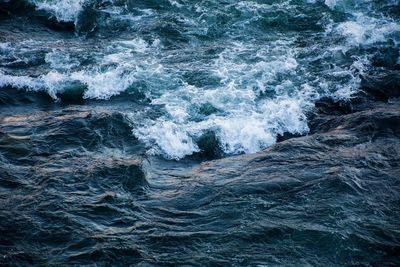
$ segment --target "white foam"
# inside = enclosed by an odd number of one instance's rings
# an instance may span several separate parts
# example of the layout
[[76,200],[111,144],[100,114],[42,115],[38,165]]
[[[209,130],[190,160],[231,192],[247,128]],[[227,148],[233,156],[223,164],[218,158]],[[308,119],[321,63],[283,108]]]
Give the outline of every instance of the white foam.
[[[101,58],[98,59],[98,64],[89,68],[81,68],[81,70],[74,70],[81,65],[78,59],[66,52],[55,50],[46,54],[45,60],[50,66],[52,70],[47,73],[37,77],[23,76],[16,76],[1,74],[0,79],[0,86],[11,86],[20,89],[25,89],[37,91],[46,91],[53,98],[57,100],[57,93],[61,92],[69,88],[70,82],[78,82],[86,87],[83,97],[95,99],[108,99],[125,91],[139,78],[163,76],[162,66],[153,60],[150,54],[152,48],[155,52],[158,49],[159,41],[155,40],[150,46],[142,39],[137,38],[130,41],[122,41],[112,46],[113,53],[106,54]],[[148,53],[146,59],[139,59],[134,56],[133,52]],[[6,49],[10,45],[4,44],[0,49]]]
[[354,57],[353,63],[348,67],[335,66],[334,68],[329,70],[326,74],[326,79],[320,79],[319,87],[324,91],[323,95],[331,97],[338,102],[340,100],[345,101],[352,98],[357,91],[359,90],[361,81],[361,76],[364,75],[367,68],[370,64],[370,60],[365,56],[361,57]]
[[381,42],[386,42],[391,35],[394,39],[400,39],[398,36],[400,36],[400,24],[386,19],[378,19],[367,16],[360,13],[354,13],[355,19],[354,21],[348,21],[341,23],[337,26],[336,31],[346,37],[348,41],[348,43],[354,46],[363,45],[370,45]]
[[213,127],[216,131],[219,140],[225,153],[232,154],[243,153],[253,153],[258,151],[275,143],[277,135],[287,132],[302,134],[308,132],[308,128],[301,101],[285,97],[285,98],[272,99],[264,101],[261,105],[259,109],[248,114],[244,114],[237,116],[211,119]]
[[127,89],[135,79],[135,77],[124,72],[124,70],[116,68],[105,72],[90,71],[81,71],[65,74],[55,71],[51,71],[44,75],[38,77],[20,76],[13,76],[0,73],[0,86],[11,86],[20,89],[26,89],[36,91],[46,91],[53,99],[57,99],[57,93],[63,91],[72,81],[77,81],[87,86],[87,88],[84,94],[84,98],[103,99],[108,99],[111,97],[119,94]]
[[35,5],[38,10],[43,10],[51,13],[56,17],[58,21],[63,22],[75,22],[77,19],[80,12],[82,11],[84,3],[87,1],[85,0],[28,0]]
[[[187,120],[183,117],[173,118],[162,117],[154,122],[146,121],[143,127],[135,127],[133,133],[140,139],[153,148],[150,153],[163,154],[166,158],[179,159],[199,151],[199,149],[194,140],[209,130],[214,131],[223,151],[228,154],[249,153],[253,153],[258,151],[275,143],[277,135],[287,132],[303,134],[308,132],[308,128],[305,113],[305,106],[302,100],[297,100],[290,98],[282,98],[278,99],[263,101],[258,110],[251,106],[243,107],[243,110],[238,109],[236,113],[233,113],[227,116],[217,116],[213,115],[204,120],[196,122]],[[132,122],[136,122],[138,120],[131,118]],[[246,112],[246,108],[251,110]]]
[[39,77],[40,80],[43,84],[43,86],[51,97],[54,99],[57,99],[57,92],[63,90],[66,82],[68,81],[68,78],[62,74],[59,73],[54,71],[52,71],[47,74]]
[[56,100],[57,96],[56,97],[57,92],[63,89],[63,86],[68,79],[63,75],[54,71],[53,71],[46,74],[47,75],[42,75],[38,77],[20,76],[14,76],[0,73],[0,87],[10,86],[19,89],[25,89],[33,91],[46,91],[52,98]]
[[[311,86],[305,85],[292,96],[287,95],[288,91],[284,87],[290,87],[294,90],[294,84],[287,80],[280,81],[280,76],[295,75],[298,64],[287,44],[280,42],[276,50],[258,51],[258,57],[266,58],[254,63],[239,59],[238,55],[254,49],[241,43],[234,43],[232,47],[223,52],[210,68],[210,74],[220,78],[221,82],[217,87],[207,88],[184,84],[180,87],[164,93],[151,102],[156,105],[164,105],[167,114],[154,121],[145,121],[139,124],[137,117],[130,119],[134,123],[133,132],[137,137],[151,147],[151,153],[161,154],[167,158],[179,159],[199,151],[195,140],[208,131],[213,131],[220,144],[222,150],[227,154],[250,153],[256,152],[275,143],[277,135],[287,132],[303,134],[308,131],[306,118],[304,113],[318,95]],[[201,105],[210,105],[223,113],[209,115],[198,121],[192,120],[194,110]],[[259,99],[267,87],[278,94],[277,98],[267,99]],[[282,48],[287,53],[282,53]]]
[[44,75],[37,77],[7,75],[0,73],[0,87],[10,86],[19,89],[25,89],[35,91],[46,91],[53,99],[58,100],[57,93],[64,91],[72,81],[77,81],[87,86],[83,96],[84,98],[101,99],[108,99],[111,97],[119,94],[127,89],[135,79],[135,77],[128,74],[126,75],[122,72],[118,70],[111,70],[106,72],[84,72],[86,71],[73,72],[70,74],[63,74],[56,71],[52,71]]
[[103,99],[108,99],[113,96],[117,95],[124,91],[135,81],[135,77],[128,73],[124,73],[124,69],[120,69],[116,68],[105,72],[84,72],[86,71],[75,72],[70,75],[71,80],[77,80],[86,85],[87,89],[84,94],[84,98]]
[[341,34],[345,36],[354,44],[362,44],[365,35],[366,29],[366,28],[356,22],[351,21],[347,21],[340,24],[337,28],[337,29]]
[[0,87],[4,87],[9,86],[16,88],[20,88],[22,89],[24,88],[36,91],[39,91],[43,89],[43,84],[38,80],[34,78],[32,78],[28,76],[18,76],[8,75],[0,72]]
[[134,134],[147,143],[150,147],[154,147],[148,151],[151,154],[160,154],[164,156],[169,159],[180,159],[195,152],[199,151],[198,147],[193,140],[189,135],[188,131],[181,126],[171,121],[158,120],[151,125],[143,128],[134,129]]
[[264,124],[262,120],[256,115],[252,117],[219,118],[215,119],[214,122],[218,138],[221,144],[221,147],[225,153],[232,154],[237,154],[242,152],[247,153],[253,153],[258,151],[263,148],[272,144],[275,142],[275,136]]

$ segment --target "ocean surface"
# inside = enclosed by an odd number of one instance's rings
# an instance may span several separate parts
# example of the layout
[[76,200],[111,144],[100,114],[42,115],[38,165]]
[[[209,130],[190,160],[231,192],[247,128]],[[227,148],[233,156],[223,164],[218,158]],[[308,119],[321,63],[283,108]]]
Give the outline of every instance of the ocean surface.
[[[366,180],[355,169],[346,169],[352,182],[338,185],[333,182],[311,184],[282,178],[297,173],[291,166],[299,167],[300,172],[310,167],[308,177],[323,178],[324,167],[311,169],[307,156],[300,165],[289,162],[297,156],[296,147],[287,149],[285,168],[276,160],[274,177],[241,175],[242,165],[224,167],[223,162],[267,151],[285,139],[306,136],[311,133],[310,115],[319,99],[330,99],[334,103],[347,103],[378,79],[385,86],[400,85],[400,0],[156,0],[0,0],[0,264],[15,266],[40,265],[60,266],[75,265],[101,266],[120,265],[160,266],[179,265],[192,266],[400,266],[400,181],[393,170],[400,162],[386,160],[377,152],[373,159],[383,165],[367,165],[365,169],[388,168],[382,173],[371,172]],[[222,162],[209,176],[198,173],[210,162]],[[337,164],[356,166],[361,161]],[[325,160],[341,161],[333,155]],[[234,180],[226,179],[232,172],[236,175]],[[302,150],[303,157],[312,151]],[[323,153],[316,158],[325,159]]]

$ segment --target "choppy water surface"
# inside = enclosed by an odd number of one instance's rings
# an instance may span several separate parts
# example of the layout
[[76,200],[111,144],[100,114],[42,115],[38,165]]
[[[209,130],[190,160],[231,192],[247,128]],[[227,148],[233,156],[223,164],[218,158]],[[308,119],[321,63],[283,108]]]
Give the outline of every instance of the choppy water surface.
[[[350,100],[369,80],[371,73],[393,77],[386,84],[398,84],[400,57],[400,3],[396,0],[324,0],[204,1],[56,0],[4,1],[0,2],[0,257],[0,262],[20,264],[99,264],[210,265],[388,265],[399,265],[399,182],[395,175],[399,162],[386,160],[379,155],[398,153],[387,139],[382,145],[382,154],[347,163],[357,169],[346,169],[339,180],[320,180],[322,172],[337,173],[335,166],[312,167],[304,176],[318,181],[284,179],[297,172],[291,169],[290,159],[296,155],[296,148],[286,154],[287,168],[276,169],[277,181],[259,174],[238,176],[232,180],[229,173],[238,172],[242,165],[222,167],[210,176],[197,175],[198,164],[206,160],[258,152],[275,144],[280,135],[300,136],[310,132],[307,116],[319,98],[328,97],[336,101]],[[308,153],[318,152],[318,147],[300,152],[307,171]],[[359,162],[368,162],[364,167],[370,172],[362,172]],[[327,161],[322,154],[314,157]],[[371,167],[369,160],[380,163]],[[353,152],[340,152],[343,157]]]

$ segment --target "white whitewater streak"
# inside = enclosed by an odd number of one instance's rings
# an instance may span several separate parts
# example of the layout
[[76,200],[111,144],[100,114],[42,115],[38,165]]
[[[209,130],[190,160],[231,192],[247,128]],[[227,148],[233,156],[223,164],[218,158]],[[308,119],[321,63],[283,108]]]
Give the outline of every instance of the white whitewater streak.
[[354,94],[359,88],[361,81],[361,75],[364,75],[365,69],[370,63],[369,59],[365,57],[361,58],[357,58],[353,63],[348,70],[345,70],[338,68],[332,71],[331,75],[338,78],[349,77],[347,83],[343,84],[339,84],[335,89],[330,95],[334,100],[338,101],[340,100],[345,101],[352,98]]
[[76,22],[77,19],[80,12],[82,11],[84,3],[87,1],[85,0],[28,0],[35,5],[38,10],[43,10],[51,13],[56,17],[58,21],[63,22]]
[[30,89],[36,91],[44,90],[43,89],[43,84],[39,81],[37,79],[26,76],[14,76],[5,74],[0,72],[0,87],[4,87],[9,86],[16,88],[23,88]]
[[[197,144],[193,141],[192,137],[188,131],[187,126],[177,124],[171,121],[165,120],[159,120],[154,123],[150,122],[147,123],[151,124],[146,127],[135,129],[133,130],[134,134],[153,148],[149,150],[149,154],[160,154],[165,156],[166,158],[179,160],[180,159],[187,155],[190,155],[194,153],[199,151]],[[151,137],[146,139],[146,136]]]
[[[214,131],[222,149],[226,154],[252,153],[256,152],[275,143],[277,134],[282,134],[287,132],[303,134],[308,132],[306,117],[304,113],[304,103],[300,100],[286,97],[278,99],[264,101],[260,106],[260,110],[255,110],[251,105],[243,108],[253,109],[251,112],[239,111],[235,114],[227,116],[211,116],[207,119],[198,122],[175,119],[173,120],[163,117],[155,121],[146,121],[146,126],[142,127],[134,128],[133,132],[140,139],[144,141],[152,148],[149,153],[156,154],[161,154],[170,159],[179,159],[199,151],[199,148],[194,141],[206,132],[210,130]],[[131,117],[132,122],[136,121],[134,117]]]
[[[326,35],[345,37],[346,42],[342,42],[338,45],[329,47],[330,52],[334,55],[338,53],[343,54],[355,47],[365,47],[374,46],[380,43],[386,43],[391,39],[396,43],[400,43],[400,24],[388,18],[382,17],[371,17],[359,12],[352,12],[352,18],[348,21],[327,26]],[[329,77],[334,77],[335,85],[331,85],[322,83],[320,88],[327,87],[333,87],[328,95],[337,100],[345,100],[351,98],[359,88],[361,81],[361,75],[363,75],[366,67],[370,65],[370,58],[366,55],[362,57],[353,57],[354,61],[351,65],[345,68],[336,65],[327,75]],[[343,3],[346,1],[339,1]],[[337,1],[332,1],[336,3]]]
[[111,70],[107,72],[86,72],[84,71],[74,72],[70,74],[63,74],[56,71],[52,71],[44,75],[38,77],[20,76],[13,76],[0,73],[0,87],[10,86],[19,89],[25,89],[35,91],[46,91],[52,98],[56,100],[58,99],[57,94],[64,91],[74,81],[78,82],[86,86],[86,90],[83,96],[84,98],[101,99],[108,99],[111,97],[119,94],[127,89],[135,79],[135,77],[129,75],[125,75],[121,70]]
[[74,80],[77,80],[86,85],[87,89],[84,94],[84,98],[103,99],[108,99],[113,96],[117,95],[126,90],[132,83],[135,79],[135,77],[129,74],[125,74],[124,70],[116,69],[105,72],[101,72],[89,73],[83,71],[79,72],[72,73],[70,77]]
[[254,153],[262,149],[275,143],[277,134],[282,134],[285,132],[304,134],[309,130],[306,122],[306,118],[303,112],[302,100],[297,100],[285,97],[271,100],[267,100],[262,103],[258,112],[252,112],[248,114],[243,114],[238,116],[222,118],[224,117],[211,118],[210,123],[216,130],[217,136],[225,153],[232,154],[236,154],[241,152],[248,153]]
[[62,85],[67,79],[62,75],[56,72],[50,72],[37,78],[26,76],[13,76],[5,74],[0,72],[0,87],[10,86],[15,88],[22,89],[24,88],[28,90],[37,91],[46,91],[53,99],[57,99],[56,95],[58,90],[62,89]]

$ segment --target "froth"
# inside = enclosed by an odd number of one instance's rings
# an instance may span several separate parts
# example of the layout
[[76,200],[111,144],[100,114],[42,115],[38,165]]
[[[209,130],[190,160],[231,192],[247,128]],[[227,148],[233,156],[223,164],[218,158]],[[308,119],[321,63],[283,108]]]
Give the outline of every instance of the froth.
[[359,14],[355,14],[355,21],[349,21],[341,23],[337,26],[337,31],[341,34],[347,38],[348,42],[352,45],[369,45],[381,42],[386,42],[388,38],[400,39],[397,37],[400,32],[400,25],[395,22],[388,21],[385,19],[379,19],[373,18]]
[[[280,98],[282,99],[268,100],[261,104],[259,109],[255,110],[251,105],[243,107],[252,110],[248,112],[244,110],[225,116],[213,115],[204,120],[200,121],[186,120],[187,116],[170,119],[163,117],[155,121],[146,121],[142,127],[134,127],[133,133],[140,139],[152,147],[149,153],[161,154],[170,159],[179,159],[200,151],[195,141],[204,134],[211,131],[214,133],[220,144],[222,151],[227,154],[250,153],[256,152],[275,143],[277,135],[287,132],[302,134],[308,133],[308,128],[305,113],[305,105],[302,101],[289,98]],[[137,124],[137,118],[133,117],[129,117],[133,123]]]
[[38,0],[29,0],[34,4],[38,10],[44,10],[51,13],[56,17],[58,21],[63,22],[75,22],[77,19],[79,14],[82,10],[84,4],[86,0],[42,0],[44,1]]
[[[150,48],[157,49],[157,40],[150,46],[146,42],[141,39],[135,39],[130,41],[120,41],[117,46],[113,45],[114,53],[109,53],[98,59],[98,65],[79,69],[80,63],[76,56],[73,56],[66,52],[54,50],[45,55],[45,62],[49,64],[51,69],[48,73],[36,77],[30,76],[16,76],[0,73],[0,86],[11,86],[20,89],[24,89],[36,91],[46,91],[53,99],[58,100],[57,94],[69,89],[72,83],[76,83],[85,89],[83,96],[84,98],[99,99],[108,99],[125,91],[137,80],[137,76],[143,78],[149,76],[155,75],[161,70],[162,66],[153,61],[151,57],[146,58],[146,60],[134,58],[133,52],[145,53]],[[9,48],[9,44],[4,44],[1,49]]]
[[[250,62],[238,55],[254,52],[254,47],[240,43],[234,43],[217,57],[209,69],[209,76],[219,77],[219,84],[208,88],[185,84],[174,90],[165,92],[151,102],[156,105],[161,105],[165,107],[166,114],[154,121],[146,121],[138,124],[136,116],[130,117],[134,125],[133,133],[141,140],[151,147],[151,153],[161,154],[167,158],[179,159],[200,151],[196,141],[205,133],[213,132],[219,143],[221,149],[225,154],[253,153],[273,144],[276,140],[277,135],[287,132],[303,134],[308,131],[306,117],[304,113],[311,104],[312,98],[319,96],[311,86],[303,85],[302,90],[296,90],[294,84],[282,77],[296,76],[297,62],[287,43],[279,42],[281,46],[265,51],[258,50],[256,62]],[[267,90],[277,96],[272,98],[263,97]],[[288,87],[294,91],[289,95]],[[282,53],[281,48],[287,53]]]

